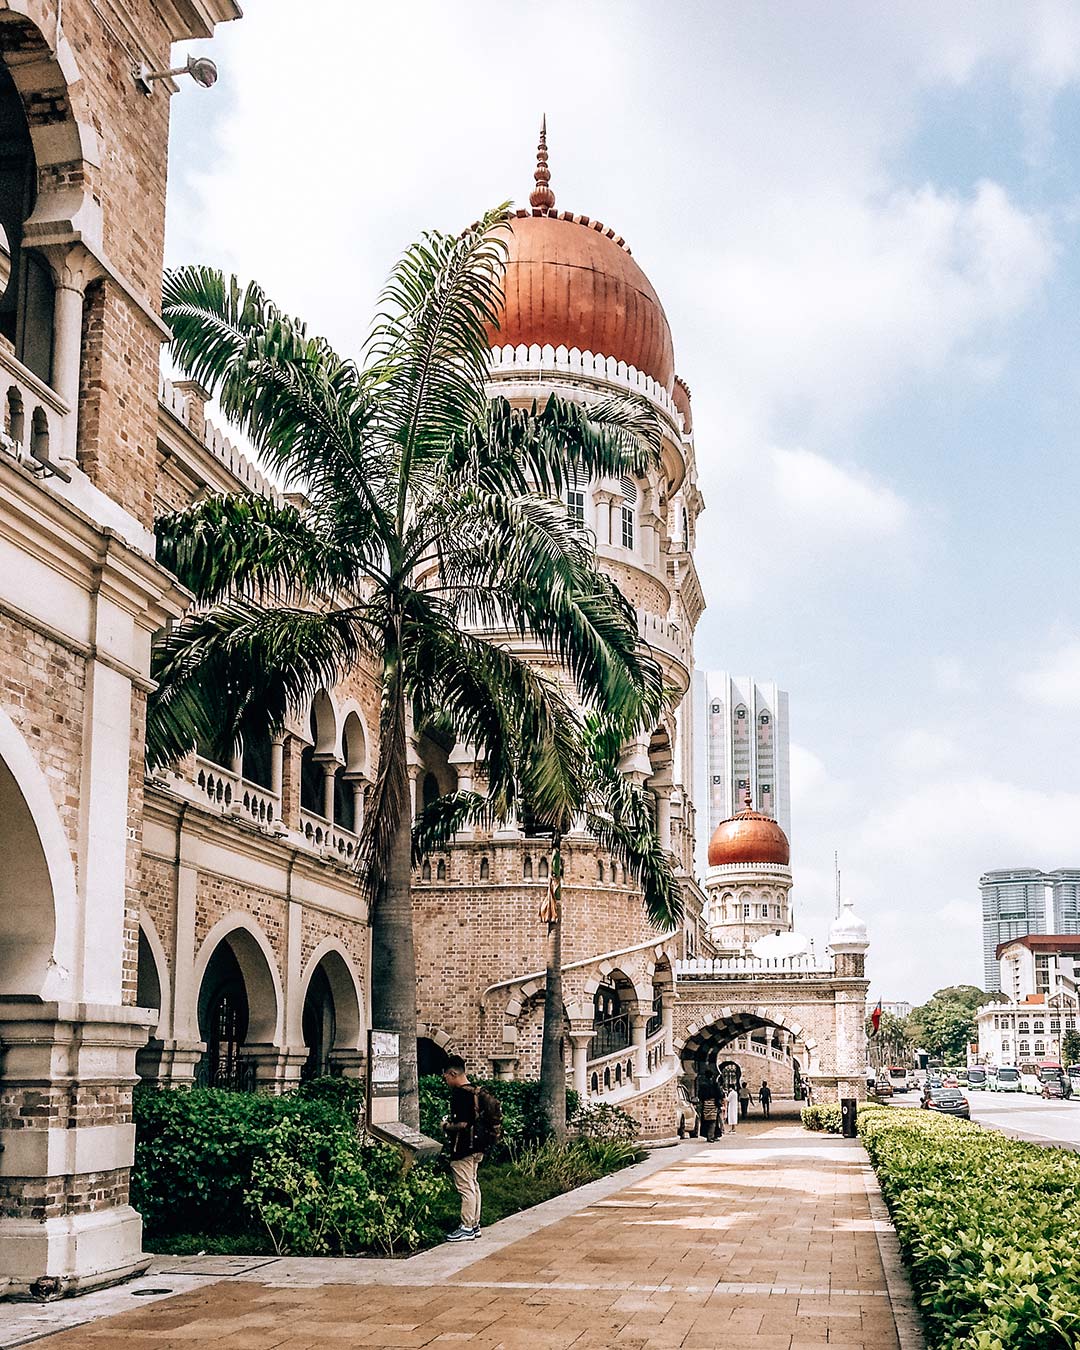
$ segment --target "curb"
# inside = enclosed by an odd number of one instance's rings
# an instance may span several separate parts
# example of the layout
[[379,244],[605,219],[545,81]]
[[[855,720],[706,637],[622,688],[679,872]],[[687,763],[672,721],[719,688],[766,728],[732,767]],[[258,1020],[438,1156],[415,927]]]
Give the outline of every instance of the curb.
[[900,1350],[926,1350],[926,1340],[921,1317],[911,1284],[900,1254],[898,1238],[873,1169],[868,1158],[861,1170],[868,1203],[898,1338]]

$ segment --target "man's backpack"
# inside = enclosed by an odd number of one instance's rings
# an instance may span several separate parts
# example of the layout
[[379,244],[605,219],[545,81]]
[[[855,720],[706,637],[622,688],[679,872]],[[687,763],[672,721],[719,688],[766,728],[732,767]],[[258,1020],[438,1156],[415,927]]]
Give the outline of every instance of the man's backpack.
[[484,1088],[472,1087],[474,1106],[474,1122],[472,1128],[472,1144],[474,1152],[487,1152],[501,1141],[503,1135],[501,1106],[498,1100]]

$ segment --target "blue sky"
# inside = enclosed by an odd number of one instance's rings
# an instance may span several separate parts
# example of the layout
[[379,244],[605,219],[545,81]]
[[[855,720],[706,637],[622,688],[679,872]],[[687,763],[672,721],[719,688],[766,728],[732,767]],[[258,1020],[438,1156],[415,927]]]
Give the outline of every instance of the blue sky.
[[205,93],[185,82],[174,101],[168,257],[211,262],[255,277],[346,351],[360,348],[379,286],[396,254],[424,227],[454,228],[500,200],[527,197],[539,112],[546,111],[557,204],[602,219],[624,235],[662,298],[673,330],[678,368],[693,390],[698,457],[706,506],[698,560],[710,605],[696,639],[699,664],[776,678],[792,695],[793,856],[799,919],[821,942],[828,920],[833,849],[839,850],[846,888],[871,928],[874,993],[920,1000],[943,983],[982,982],[977,876],[988,867],[1080,865],[1080,790],[1075,769],[1080,696],[1076,539],[1080,476],[1080,148],[1080,6],[1045,2],[958,4],[610,2],[362,6],[343,0],[296,3],[249,0],[246,17],[205,46],[222,68],[219,85]]

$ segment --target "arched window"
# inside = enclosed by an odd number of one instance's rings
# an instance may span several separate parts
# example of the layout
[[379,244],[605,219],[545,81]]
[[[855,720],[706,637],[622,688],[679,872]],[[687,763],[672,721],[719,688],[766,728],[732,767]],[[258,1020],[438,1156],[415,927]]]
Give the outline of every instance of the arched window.
[[440,858],[437,862],[436,869],[436,881],[446,881],[446,863],[444,859]]
[[605,876],[604,865],[602,860],[597,860],[597,881],[602,884],[605,882]]
[[479,877],[480,881],[487,881],[489,878],[489,863],[487,857],[482,857],[480,861],[479,870]]
[[436,776],[431,772],[427,772],[423,778],[422,787],[422,803],[425,808],[433,803],[440,795],[439,785]]
[[302,809],[312,814],[323,816],[324,808],[324,786],[325,776],[321,765],[315,761],[315,748],[319,742],[319,728],[314,703],[309,716],[308,728],[311,744],[304,746],[301,754],[300,793],[300,804]]
[[421,882],[430,882],[432,878],[432,874],[430,860],[424,858],[421,868]]
[[688,550],[690,541],[689,519],[688,512],[685,506],[682,509],[682,534],[684,545]]
[[533,866],[531,856],[525,855],[523,862],[523,880],[532,880],[533,876]]
[[549,878],[549,865],[546,857],[541,857],[538,862],[537,873],[538,879],[543,880]]

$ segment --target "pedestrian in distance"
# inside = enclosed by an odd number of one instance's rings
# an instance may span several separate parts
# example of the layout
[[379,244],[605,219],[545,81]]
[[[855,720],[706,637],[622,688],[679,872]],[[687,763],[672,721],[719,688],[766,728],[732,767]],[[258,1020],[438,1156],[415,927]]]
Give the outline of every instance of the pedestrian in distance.
[[738,1093],[740,1109],[740,1118],[745,1120],[747,1117],[752,1098],[750,1089],[746,1080],[741,1080],[739,1086]]
[[771,1097],[771,1090],[767,1082],[763,1080],[760,1087],[758,1095],[764,1119],[768,1119],[770,1115]]
[[732,1084],[726,1095],[726,1122],[729,1129],[734,1132],[737,1126],[739,1115],[739,1096],[737,1088]]
[[702,1088],[700,1098],[701,1115],[703,1132],[706,1142],[713,1142],[716,1136],[719,1113],[715,1087],[710,1083],[705,1083]]
[[802,1091],[803,1099],[807,1106],[813,1105],[813,1101],[812,1086],[809,1080],[803,1080]]
[[460,1056],[450,1056],[441,1076],[450,1090],[449,1113],[442,1123],[450,1141],[449,1162],[454,1184],[461,1198],[461,1217],[459,1227],[448,1235],[446,1240],[453,1242],[476,1240],[480,1235],[481,1193],[478,1178],[478,1169],[485,1153],[502,1138],[501,1105],[489,1091],[471,1083],[467,1075],[465,1062]]

